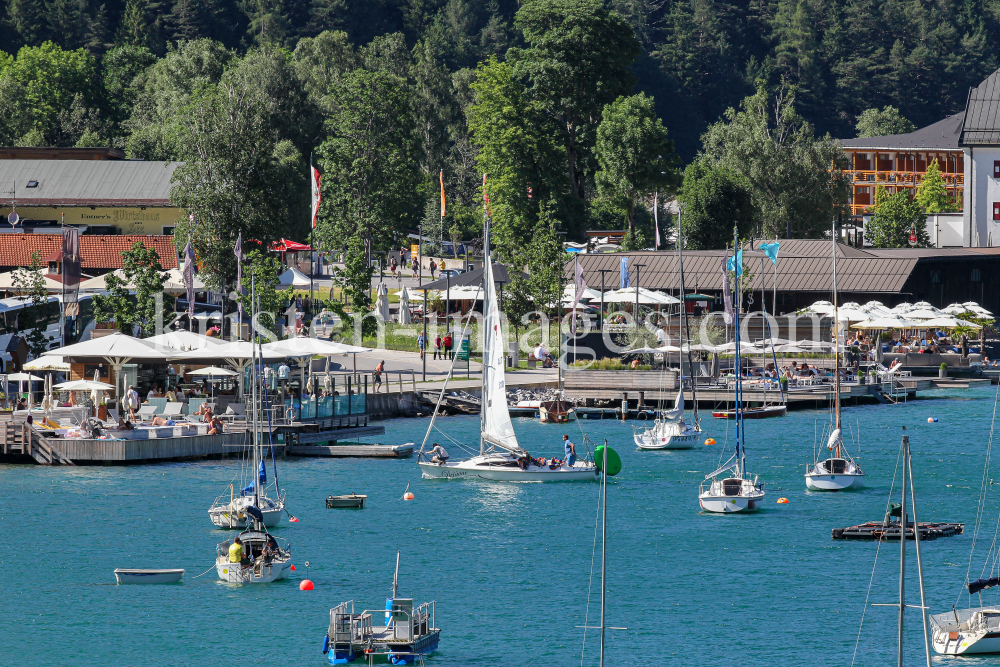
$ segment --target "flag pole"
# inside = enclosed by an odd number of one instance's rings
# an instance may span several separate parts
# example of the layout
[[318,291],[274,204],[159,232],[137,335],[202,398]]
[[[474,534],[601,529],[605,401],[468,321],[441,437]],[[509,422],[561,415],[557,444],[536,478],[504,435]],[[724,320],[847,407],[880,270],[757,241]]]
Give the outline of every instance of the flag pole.
[[314,253],[316,252],[314,234],[315,225],[314,206],[312,194],[315,188],[313,172],[313,153],[311,150],[310,155],[310,166],[308,176],[310,184],[310,244],[310,279],[309,308],[310,320],[312,315],[313,305],[313,275],[315,272],[315,263],[313,259]]

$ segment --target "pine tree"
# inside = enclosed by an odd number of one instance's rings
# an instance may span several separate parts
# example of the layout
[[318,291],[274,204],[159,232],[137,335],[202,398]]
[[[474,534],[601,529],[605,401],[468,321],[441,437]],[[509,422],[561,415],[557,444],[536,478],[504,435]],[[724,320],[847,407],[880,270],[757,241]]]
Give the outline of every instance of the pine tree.
[[[7,0],[7,18],[23,44],[30,46],[40,45],[47,35],[47,23],[45,19],[45,4],[37,0]],[[13,53],[14,49],[8,49]]]
[[944,212],[952,210],[953,205],[950,200],[936,157],[928,166],[926,171],[916,192],[916,200],[925,213],[930,214]]

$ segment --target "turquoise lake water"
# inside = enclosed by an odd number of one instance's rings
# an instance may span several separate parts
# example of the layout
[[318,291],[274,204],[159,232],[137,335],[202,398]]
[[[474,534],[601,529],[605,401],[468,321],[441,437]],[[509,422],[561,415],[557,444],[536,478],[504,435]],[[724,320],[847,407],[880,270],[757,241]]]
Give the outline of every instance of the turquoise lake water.
[[[325,665],[320,649],[331,606],[353,598],[360,608],[381,609],[391,586],[396,551],[401,549],[400,594],[435,601],[443,640],[428,665],[580,665],[593,548],[599,484],[519,484],[421,479],[415,460],[300,460],[279,461],[279,474],[298,524],[283,524],[273,532],[290,540],[297,571],[293,579],[268,585],[240,586],[219,583],[213,573],[193,578],[213,565],[215,546],[233,533],[212,528],[206,510],[240,470],[236,460],[116,467],[0,466],[0,567],[4,610],[0,618],[0,665]],[[622,455],[624,471],[609,484],[608,624],[629,629],[608,631],[607,665],[850,665],[877,545],[831,540],[830,529],[882,517],[896,463],[903,425],[911,437],[920,519],[966,522],[967,534],[923,544],[928,601],[933,613],[947,611],[958,599],[967,568],[995,389],[939,390],[907,405],[850,407],[843,412],[847,436],[860,428],[860,457],[870,484],[864,491],[835,494],[807,493],[802,475],[813,455],[814,431],[830,419],[827,411],[807,411],[747,424],[748,467],[767,483],[766,509],[755,515],[704,515],[697,508],[698,484],[717,464],[733,425],[706,418],[707,434],[720,444],[687,452],[639,452],[630,444],[633,422],[591,421],[559,426],[516,420],[520,441],[535,455],[561,454],[561,434],[566,431],[580,445],[580,426],[598,443],[606,438]],[[857,665],[884,665],[894,662],[896,611],[887,607],[870,607],[861,636]],[[187,571],[182,585],[117,587],[112,571],[117,567],[184,567]],[[882,548],[870,602],[893,602],[897,594],[898,544]],[[420,442],[427,420],[389,420],[383,443]],[[451,437],[468,442],[478,439],[478,417],[447,417],[437,422]],[[362,511],[324,509],[327,494],[368,493],[370,505]],[[907,656],[912,665],[923,658],[918,614],[908,613]],[[983,544],[988,545],[996,528],[1000,484],[992,487]],[[919,605],[912,545],[908,565],[908,602]],[[589,625],[598,623],[600,581],[594,576]],[[597,665],[596,632],[589,632],[583,665]],[[297,582],[308,575],[316,590],[302,593]],[[985,547],[973,563],[973,578],[980,576]],[[1000,664],[1000,657],[962,660],[976,664]],[[408,483],[416,500],[400,500]]]

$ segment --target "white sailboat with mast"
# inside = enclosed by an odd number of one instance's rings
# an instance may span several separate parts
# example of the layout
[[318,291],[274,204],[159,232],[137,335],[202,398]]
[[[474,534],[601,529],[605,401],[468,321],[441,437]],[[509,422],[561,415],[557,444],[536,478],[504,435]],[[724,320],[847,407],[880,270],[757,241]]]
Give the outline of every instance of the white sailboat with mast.
[[[634,431],[634,442],[638,448],[646,450],[674,450],[691,449],[696,447],[702,433],[698,408],[696,381],[694,377],[686,308],[681,222],[682,213],[678,213],[677,237],[680,293],[681,299],[680,315],[681,319],[681,345],[678,349],[679,375],[679,389],[673,410],[658,410],[653,425],[638,431]],[[685,407],[685,380],[683,356],[686,348],[688,359],[688,367],[692,374],[690,378],[693,407],[693,422],[688,422],[684,419]],[[688,342],[684,343],[686,337]]]
[[743,414],[742,376],[739,314],[740,310],[740,276],[742,272],[737,237],[734,241],[734,283],[733,287],[734,303],[735,359],[736,378],[734,399],[736,415],[735,450],[733,456],[717,470],[706,476],[705,480],[701,485],[699,495],[699,503],[702,510],[715,513],[751,512],[761,509],[765,495],[763,483],[758,482],[758,477],[749,473],[746,466],[745,433]]
[[821,491],[836,491],[863,488],[865,479],[865,474],[858,463],[849,455],[843,442],[841,412],[839,351],[841,346],[840,325],[838,314],[837,271],[837,247],[836,230],[834,226],[832,237],[833,241],[833,281],[835,369],[834,378],[834,407],[835,423],[826,445],[830,455],[827,459],[815,461],[812,466],[808,466],[805,475],[807,489]]
[[592,461],[579,459],[571,465],[565,461],[559,463],[533,457],[520,446],[511,421],[506,398],[504,337],[490,252],[489,233],[489,216],[485,215],[484,228],[484,305],[480,444],[478,455],[459,461],[432,462],[423,460],[422,452],[426,446],[444,395],[443,388],[424,439],[418,462],[424,478],[478,478],[500,481],[580,481],[597,479],[598,470]]
[[[268,534],[263,513],[260,507],[264,498],[263,487],[266,481],[264,462],[261,453],[263,410],[262,392],[266,391],[262,382],[258,341],[254,345],[254,354],[251,375],[251,393],[248,413],[249,433],[251,438],[252,488],[248,487],[244,491],[252,491],[252,496],[245,494],[253,501],[244,506],[246,528],[231,542],[227,540],[217,545],[216,568],[218,577],[223,581],[234,583],[268,583],[286,577],[291,567],[290,548],[286,540]],[[238,539],[241,549],[234,547]]]

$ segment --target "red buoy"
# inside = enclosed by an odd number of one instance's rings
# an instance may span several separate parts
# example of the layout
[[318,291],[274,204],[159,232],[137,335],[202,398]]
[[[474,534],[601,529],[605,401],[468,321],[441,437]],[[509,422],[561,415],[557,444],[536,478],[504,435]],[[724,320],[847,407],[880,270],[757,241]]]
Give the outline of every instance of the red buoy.
[[306,579],[301,581],[299,586],[300,590],[305,591],[310,591],[314,589],[314,583],[310,580]]
[[290,522],[295,523],[299,522],[299,519],[298,518],[294,516],[290,516],[289,521]]
[[413,500],[415,497],[413,493],[411,492],[407,492],[403,495],[404,500]]
[[296,569],[294,565],[291,565],[290,568],[293,571],[297,570]]

